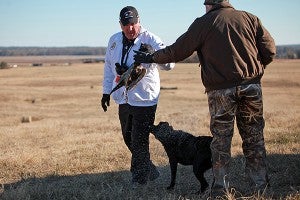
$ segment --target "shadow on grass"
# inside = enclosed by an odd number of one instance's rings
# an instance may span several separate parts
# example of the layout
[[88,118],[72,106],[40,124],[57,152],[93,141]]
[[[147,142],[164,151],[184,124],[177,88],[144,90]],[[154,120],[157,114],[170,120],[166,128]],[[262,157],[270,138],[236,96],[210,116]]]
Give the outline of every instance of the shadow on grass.
[[0,192],[0,200],[8,199],[7,200],[27,199],[25,200],[33,199],[50,200],[57,199],[63,199],[67,200],[72,199],[86,199],[90,200],[99,199],[177,199],[178,196],[188,195],[187,191],[191,191],[190,187],[194,187],[194,191],[198,190],[199,184],[193,176],[192,169],[188,169],[191,167],[179,167],[180,171],[178,171],[178,181],[183,182],[185,177],[194,181],[190,182],[183,188],[179,187],[172,191],[167,191],[166,188],[168,185],[170,180],[169,176],[170,176],[169,166],[157,167],[161,174],[157,180],[149,182],[146,186],[133,190],[130,183],[131,175],[129,171],[123,171],[107,172],[95,174],[81,174],[70,176],[65,176],[53,175],[41,178],[33,177],[28,177],[17,182],[3,185],[2,190],[2,195]]
[[[199,190],[199,183],[193,175],[191,166],[186,167],[180,165],[178,169],[177,178],[177,182],[174,190],[170,191],[164,189],[168,186],[170,179],[170,173],[169,166],[165,166],[157,167],[162,175],[155,181],[151,182],[144,187],[132,190],[130,183],[130,172],[126,171],[108,172],[96,174],[81,174],[70,176],[63,176],[53,175],[41,178],[31,177],[24,179],[14,183],[6,184],[2,185],[2,193],[0,193],[0,199],[12,199],[16,200],[21,199],[41,199],[45,200],[60,199],[87,199],[91,200],[96,199],[201,199],[198,195],[191,194]],[[284,155],[274,154],[267,157],[271,188],[266,194],[265,199],[289,199],[299,198],[300,182],[300,154],[290,155]],[[244,159],[241,155],[232,159],[230,177],[230,185],[237,188],[242,194],[249,189],[249,183],[243,175]],[[211,183],[211,169],[205,175]]]
[[[267,164],[268,172],[270,187],[265,192],[265,197],[269,199],[285,199],[291,196],[297,196],[299,199],[300,185],[300,154],[287,154],[283,155],[279,154],[268,154],[267,157]],[[243,194],[249,194],[251,188],[251,184],[244,172],[245,160],[243,156],[237,156],[232,160],[231,171],[230,177],[231,185]]]

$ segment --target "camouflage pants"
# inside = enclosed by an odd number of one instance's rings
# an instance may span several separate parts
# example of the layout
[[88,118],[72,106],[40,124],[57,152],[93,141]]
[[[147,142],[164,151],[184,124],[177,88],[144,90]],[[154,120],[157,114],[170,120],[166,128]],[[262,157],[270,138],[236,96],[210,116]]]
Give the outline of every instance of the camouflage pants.
[[155,171],[157,170],[155,166],[150,159],[149,144],[149,139],[150,129],[153,124],[155,119],[156,105],[148,107],[141,107],[131,106],[127,104],[119,105],[119,118],[121,125],[122,133],[124,141],[126,145],[131,152],[132,155],[131,164],[132,182],[136,182],[142,184],[146,183],[151,172]]
[[263,132],[264,127],[263,108],[261,84],[248,84],[226,89],[210,91],[207,93],[208,97],[209,109],[211,118],[210,127],[213,138],[211,145],[213,166],[214,182],[212,188],[224,188],[226,183],[226,178],[228,174],[228,168],[231,156],[231,145],[234,129],[234,124],[235,118],[239,132],[242,139],[242,147],[246,162],[245,170],[247,174],[254,183],[256,188],[261,188],[266,186],[268,179],[267,180],[266,163],[266,153]]

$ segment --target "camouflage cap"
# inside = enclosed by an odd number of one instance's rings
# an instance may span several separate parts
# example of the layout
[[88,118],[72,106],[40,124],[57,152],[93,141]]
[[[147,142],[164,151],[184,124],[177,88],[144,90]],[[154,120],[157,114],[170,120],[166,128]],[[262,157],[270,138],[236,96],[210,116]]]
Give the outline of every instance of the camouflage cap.
[[213,5],[218,4],[224,2],[228,2],[228,0],[205,0],[204,5]]

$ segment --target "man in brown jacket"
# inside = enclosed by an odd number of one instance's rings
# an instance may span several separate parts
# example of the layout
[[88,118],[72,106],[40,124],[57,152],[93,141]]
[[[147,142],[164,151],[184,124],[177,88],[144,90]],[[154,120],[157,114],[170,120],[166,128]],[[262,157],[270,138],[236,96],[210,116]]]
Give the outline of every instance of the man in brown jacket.
[[151,54],[136,51],[135,61],[141,63],[161,63],[178,62],[190,56],[195,51],[197,51],[201,67],[201,77],[207,93],[211,119],[210,126],[213,137],[213,141],[211,145],[212,155],[214,180],[211,188],[212,196],[223,194],[225,188],[228,183],[228,168],[231,156],[231,145],[234,129],[234,122],[236,118],[238,130],[243,142],[242,146],[244,155],[246,160],[246,172],[254,184],[255,190],[263,190],[268,184],[268,179],[266,165],[266,152],[263,133],[264,126],[262,92],[260,83],[265,69],[268,64],[272,62],[276,52],[275,44],[273,39],[269,33],[263,26],[257,17],[247,12],[235,10],[227,0],[205,0],[206,14],[201,17],[196,19],[190,26],[188,30],[177,39],[175,43]]

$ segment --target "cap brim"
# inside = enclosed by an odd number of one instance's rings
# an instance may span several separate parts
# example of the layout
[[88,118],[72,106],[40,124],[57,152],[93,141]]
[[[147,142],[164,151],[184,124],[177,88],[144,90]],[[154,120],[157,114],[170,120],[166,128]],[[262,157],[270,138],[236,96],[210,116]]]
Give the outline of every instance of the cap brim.
[[129,24],[134,24],[138,23],[138,18],[136,17],[130,17],[132,18],[122,19],[120,20],[123,26],[125,26]]

